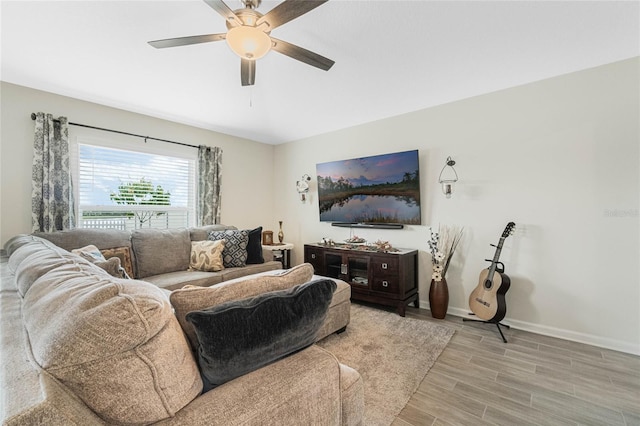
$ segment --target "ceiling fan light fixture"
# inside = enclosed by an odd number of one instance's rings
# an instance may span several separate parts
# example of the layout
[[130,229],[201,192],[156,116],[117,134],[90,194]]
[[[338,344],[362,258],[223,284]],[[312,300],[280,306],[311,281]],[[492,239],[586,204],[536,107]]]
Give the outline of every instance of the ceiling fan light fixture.
[[226,40],[231,49],[239,56],[244,59],[255,60],[260,58],[268,53],[272,46],[271,38],[264,32],[252,26],[243,25],[229,29],[226,36]]
[[255,9],[260,5],[262,0],[240,0],[245,7],[237,10],[231,10],[224,0],[203,0],[207,5],[222,16],[225,20],[227,32],[223,33],[198,35],[157,40],[147,42],[153,47],[160,49],[226,40],[231,50],[241,58],[240,81],[242,86],[251,86],[255,84],[256,60],[262,58],[271,50],[327,72],[333,66],[335,62],[316,53],[290,43],[270,37],[271,30],[280,26],[307,13],[326,2],[328,0],[284,0],[263,15]]

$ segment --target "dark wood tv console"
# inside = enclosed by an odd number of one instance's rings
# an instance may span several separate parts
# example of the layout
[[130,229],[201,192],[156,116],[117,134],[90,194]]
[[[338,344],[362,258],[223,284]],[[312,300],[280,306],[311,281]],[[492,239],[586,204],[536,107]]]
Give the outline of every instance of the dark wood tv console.
[[418,288],[418,250],[403,250],[388,253],[358,249],[358,247],[349,245],[333,246],[321,244],[305,244],[304,249],[304,261],[313,264],[316,274],[343,280],[351,285],[351,300],[358,300],[395,307],[398,314],[404,317],[406,305],[413,302],[415,307],[419,307]]

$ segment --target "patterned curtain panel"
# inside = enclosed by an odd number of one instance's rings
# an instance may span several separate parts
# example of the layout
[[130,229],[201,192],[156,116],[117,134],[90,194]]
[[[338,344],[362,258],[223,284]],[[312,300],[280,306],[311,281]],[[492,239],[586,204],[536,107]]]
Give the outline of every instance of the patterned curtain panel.
[[220,148],[200,145],[198,151],[198,225],[202,226],[216,224],[220,223],[220,200],[222,152]]
[[68,135],[68,122],[66,117],[61,117],[55,121],[51,114],[40,113],[36,113],[33,162],[32,169],[32,232],[50,232],[73,228],[75,223],[73,192],[70,167]]

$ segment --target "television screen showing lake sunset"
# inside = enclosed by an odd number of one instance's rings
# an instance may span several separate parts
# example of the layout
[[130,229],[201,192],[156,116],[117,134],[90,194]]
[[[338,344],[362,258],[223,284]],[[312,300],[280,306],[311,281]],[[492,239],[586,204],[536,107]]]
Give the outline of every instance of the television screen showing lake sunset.
[[378,223],[421,224],[418,150],[316,164],[320,217],[320,221],[360,223]]

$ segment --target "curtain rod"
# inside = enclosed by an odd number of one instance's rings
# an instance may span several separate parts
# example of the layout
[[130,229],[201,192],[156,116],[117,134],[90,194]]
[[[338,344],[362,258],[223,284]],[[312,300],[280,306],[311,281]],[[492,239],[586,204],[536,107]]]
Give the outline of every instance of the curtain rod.
[[[144,136],[127,132],[109,129],[71,122],[67,123],[70,125],[98,130],[115,133],[131,136],[142,138],[146,141],[151,140],[159,141],[173,144],[195,148],[198,148],[198,146],[188,144],[174,141],[156,138],[148,136]],[[36,114],[31,112],[31,119],[34,120],[36,119]],[[59,122],[59,120],[54,119],[55,122]]]

